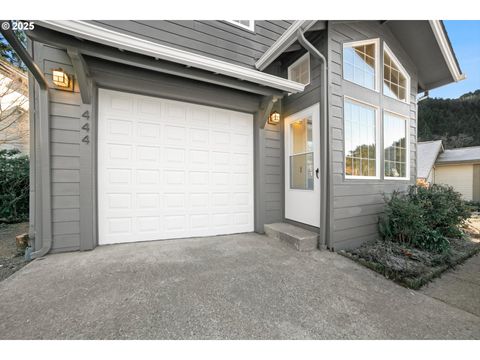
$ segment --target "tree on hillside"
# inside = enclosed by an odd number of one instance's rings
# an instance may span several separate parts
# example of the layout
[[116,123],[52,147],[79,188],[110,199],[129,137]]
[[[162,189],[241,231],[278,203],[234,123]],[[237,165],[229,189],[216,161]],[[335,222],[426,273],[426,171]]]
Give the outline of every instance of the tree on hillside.
[[475,91],[467,93],[456,99],[443,99],[439,98],[427,99],[419,103],[418,126],[418,135],[420,141],[436,140],[443,140],[445,148],[454,148],[480,145],[480,90]]

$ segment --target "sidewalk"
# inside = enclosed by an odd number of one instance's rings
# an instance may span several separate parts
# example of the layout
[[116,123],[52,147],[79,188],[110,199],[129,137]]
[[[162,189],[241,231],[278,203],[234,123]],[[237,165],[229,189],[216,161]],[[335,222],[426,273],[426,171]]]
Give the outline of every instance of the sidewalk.
[[439,300],[450,305],[476,315],[480,317],[480,255],[476,255],[454,270],[449,271],[425,287],[420,291],[426,295]]

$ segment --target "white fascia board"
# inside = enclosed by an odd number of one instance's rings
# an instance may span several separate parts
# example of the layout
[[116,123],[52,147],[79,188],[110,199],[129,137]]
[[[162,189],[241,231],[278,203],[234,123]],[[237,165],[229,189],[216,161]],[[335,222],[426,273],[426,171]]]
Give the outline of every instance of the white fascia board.
[[429,22],[439,46],[442,53],[449,69],[455,82],[457,82],[466,78],[465,74],[462,74],[458,66],[451,48],[448,41],[447,36],[440,20],[430,20]]
[[167,46],[112,30],[82,21],[72,20],[60,20],[56,21],[35,21],[41,26],[77,37],[117,48],[134,52],[160,59],[177,63],[232,77],[270,87],[288,92],[295,93],[303,91],[305,86],[299,83],[238,65]]
[[265,69],[269,65],[279,56],[290,46],[297,40],[297,31],[300,29],[307,30],[317,22],[317,20],[298,20],[293,22],[289,28],[284,32],[260,58],[255,64],[256,68],[261,71]]

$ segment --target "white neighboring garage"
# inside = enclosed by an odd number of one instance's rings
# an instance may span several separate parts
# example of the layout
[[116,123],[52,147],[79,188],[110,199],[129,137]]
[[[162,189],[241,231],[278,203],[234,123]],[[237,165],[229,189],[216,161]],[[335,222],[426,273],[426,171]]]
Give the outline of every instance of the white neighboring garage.
[[253,174],[253,115],[187,103],[114,91],[99,89],[98,140],[98,237],[100,245],[105,244],[248,232],[254,231]]

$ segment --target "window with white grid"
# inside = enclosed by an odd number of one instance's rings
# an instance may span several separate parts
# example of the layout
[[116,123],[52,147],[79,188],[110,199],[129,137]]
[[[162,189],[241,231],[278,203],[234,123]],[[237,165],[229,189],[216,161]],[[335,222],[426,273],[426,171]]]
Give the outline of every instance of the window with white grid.
[[408,102],[410,82],[410,79],[407,73],[388,46],[384,42],[384,52],[383,57],[384,61],[383,68],[384,68],[383,75],[383,89],[384,95],[386,95],[401,101]]
[[297,82],[307,85],[310,83],[310,57],[309,53],[307,53],[301,57],[288,67],[288,79]]
[[377,150],[377,121],[376,108],[367,105],[350,99],[346,98],[344,104],[344,120],[345,142],[345,174],[347,178],[378,178],[378,158],[379,154]]
[[247,29],[251,31],[254,31],[254,20],[226,20],[226,21],[243,28]]
[[406,118],[384,111],[384,174],[385,178],[408,178],[408,149],[407,130],[408,122]]
[[378,39],[358,42],[346,43],[343,46],[343,75],[345,79],[372,90],[377,90],[377,67],[378,58],[377,54],[378,50]]

